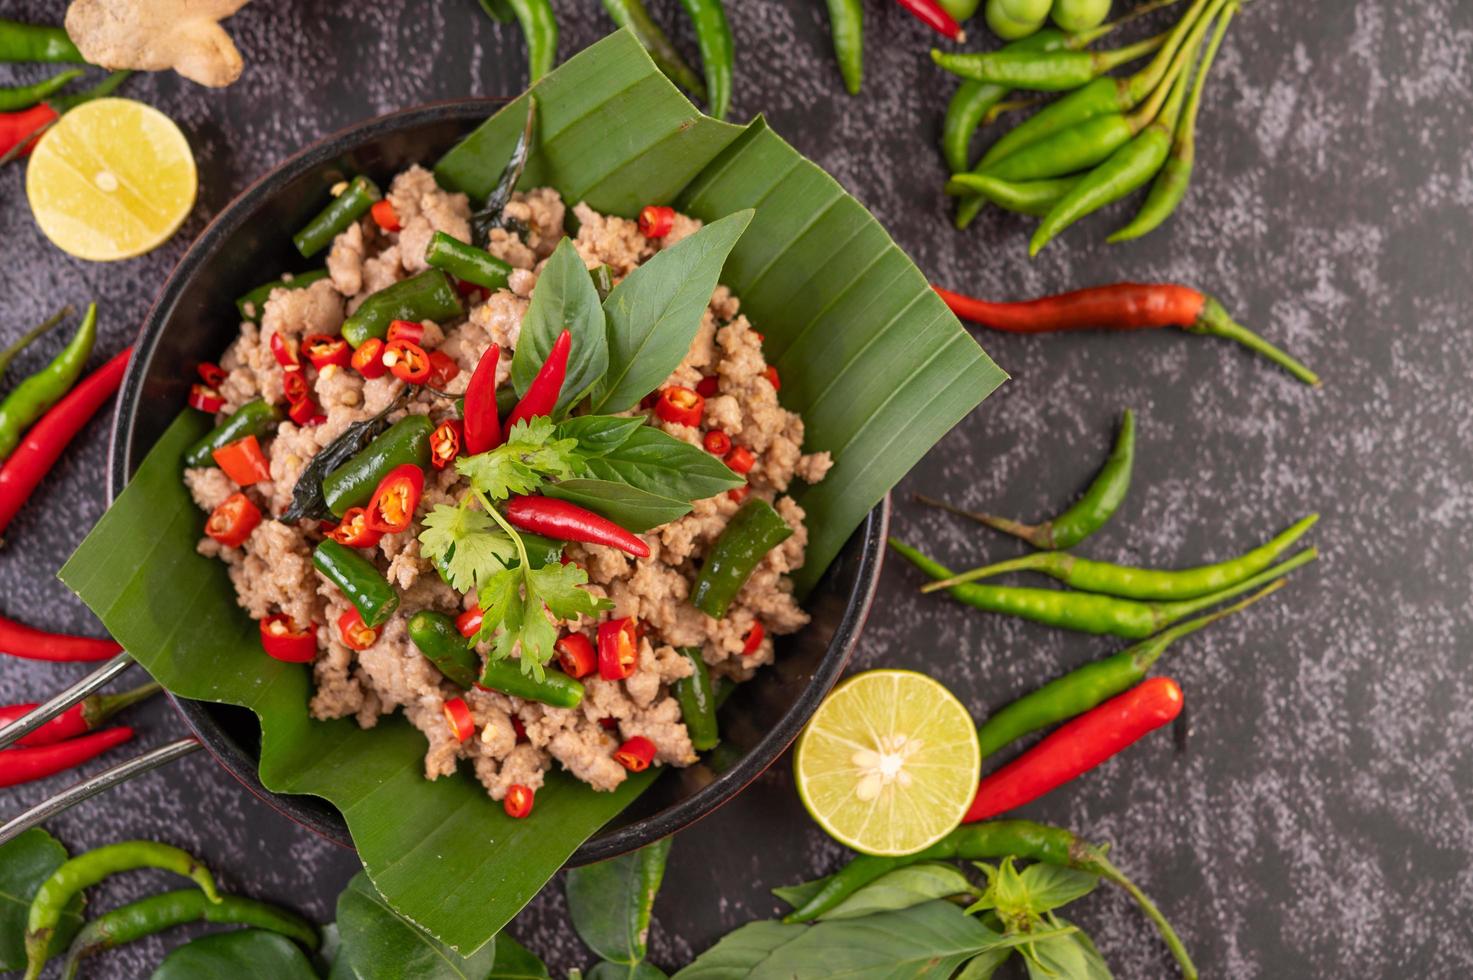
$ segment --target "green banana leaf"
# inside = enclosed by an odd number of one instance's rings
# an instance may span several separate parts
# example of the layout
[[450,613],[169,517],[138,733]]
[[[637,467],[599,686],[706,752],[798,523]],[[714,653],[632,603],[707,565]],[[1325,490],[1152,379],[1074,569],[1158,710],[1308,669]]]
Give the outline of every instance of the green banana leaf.
[[[934,294],[925,280],[863,207],[759,121],[742,128],[705,118],[664,78],[632,35],[622,30],[580,53],[536,84],[538,130],[522,186],[552,185],[569,200],[630,217],[648,203],[675,202],[707,221],[749,206],[757,215],[728,260],[722,279],[736,290],[782,372],[782,401],[808,420],[807,448],[832,450],[837,464],[821,485],[794,490],[807,511],[812,543],[799,587],[809,589],[866,513],[945,432],[1005,379]],[[342,811],[371,881],[401,914],[465,956],[481,947],[528,902],[580,844],[639,794],[656,773],[631,778],[615,794],[596,793],[556,773],[538,794],[534,819],[512,822],[467,774],[428,782],[422,775],[423,738],[397,716],[363,731],[350,720],[320,722],[309,719],[310,670],[263,657],[255,626],[236,605],[225,567],[194,552],[203,520],[180,481],[182,452],[205,431],[206,421],[189,412],[174,423],[60,575],[159,682],[183,697],[247,706],[259,717],[264,732],[260,776],[269,790],[325,797]],[[496,114],[436,165],[441,183],[482,198],[494,185],[525,118],[525,95]]]

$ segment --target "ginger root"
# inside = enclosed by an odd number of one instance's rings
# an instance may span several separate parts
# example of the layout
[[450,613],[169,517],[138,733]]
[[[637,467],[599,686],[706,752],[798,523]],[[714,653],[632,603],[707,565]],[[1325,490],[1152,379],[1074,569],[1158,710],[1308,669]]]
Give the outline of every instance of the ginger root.
[[174,70],[186,78],[208,87],[224,87],[235,81],[241,73],[244,61],[232,40],[218,22],[234,13],[249,0],[73,0],[64,19],[66,30],[85,58],[92,63],[109,69]]

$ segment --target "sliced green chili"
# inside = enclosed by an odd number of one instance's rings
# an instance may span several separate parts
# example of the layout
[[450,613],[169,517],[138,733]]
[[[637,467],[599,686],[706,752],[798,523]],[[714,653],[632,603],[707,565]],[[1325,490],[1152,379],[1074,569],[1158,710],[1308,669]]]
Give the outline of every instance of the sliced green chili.
[[0,112],[16,111],[34,106],[84,74],[82,69],[71,69],[30,85],[0,89]]
[[718,119],[724,119],[730,107],[733,79],[734,57],[732,37],[721,0],[679,0],[693,23],[702,59],[708,94],[707,114]]
[[279,933],[311,949],[317,949],[319,939],[316,929],[303,918],[287,910],[248,898],[222,894],[218,903],[212,903],[200,890],[184,889],[151,896],[110,910],[86,923],[72,941],[62,972],[62,980],[74,980],[83,958],[183,924],[202,921],[212,923],[243,925]]
[[329,275],[327,269],[317,269],[283,278],[261,285],[236,299],[235,303],[242,320],[259,323],[264,311],[264,307],[272,292],[277,289],[293,290],[305,288]]
[[692,674],[677,680],[673,686],[692,745],[698,751],[706,751],[715,747],[720,741],[716,712],[716,699],[713,692],[711,677],[699,647],[683,647],[679,651],[692,665]]
[[437,231],[432,236],[425,252],[425,260],[430,266],[441,270],[461,280],[495,291],[506,287],[514,267],[486,251],[456,239],[446,233]]
[[426,415],[410,414],[396,422],[345,463],[330,473],[323,481],[323,496],[329,511],[341,518],[350,508],[367,504],[381,481],[395,467],[408,463],[427,468],[430,461],[429,438],[435,425]]
[[734,515],[712,548],[699,573],[691,594],[691,602],[697,609],[716,619],[724,617],[731,603],[765,555],[792,534],[792,529],[766,500],[751,496]]
[[14,342],[0,351],[0,376],[3,376],[9,365],[19,354],[37,340],[58,326],[73,314],[73,308],[67,304],[40,324],[30,329]]
[[974,197],[994,204],[1010,212],[1040,217],[1046,214],[1075,186],[1079,178],[1074,176],[1026,182],[1010,182],[975,173],[965,173],[953,176],[946,185],[946,193],[953,196]]
[[345,189],[293,236],[293,242],[302,256],[311,257],[331,245],[335,237],[364,215],[382,196],[376,184],[368,177],[360,175],[354,178]]
[[390,323],[395,319],[445,321],[461,315],[464,310],[459,295],[443,271],[433,268],[393,284],[369,296],[356,311],[345,319],[341,328],[341,335],[356,348],[369,339],[385,337]]
[[863,14],[861,0],[827,0],[834,49],[846,90],[851,95],[857,95],[861,90],[863,71]]
[[458,630],[454,621],[446,614],[422,609],[409,618],[407,629],[410,639],[425,657],[450,681],[463,689],[470,689],[475,685],[480,669],[480,658],[470,643]]
[[223,422],[197,442],[186,453],[184,459],[187,468],[216,467],[212,454],[215,450],[251,435],[263,437],[271,433],[283,417],[280,408],[257,398],[242,405]]
[[0,18],[0,62],[28,62],[87,63],[64,29],[60,27],[24,23]]
[[4,460],[18,445],[25,430],[67,393],[80,375],[95,343],[97,311],[95,304],[90,304],[74,337],[48,365],[20,382],[0,403],[0,460]]
[[343,595],[358,611],[365,626],[371,628],[382,625],[399,606],[399,594],[374,565],[358,551],[329,538],[319,543],[313,553],[313,564],[329,581],[336,585]]
[[603,6],[618,26],[629,29],[642,44],[658,68],[676,84],[690,92],[699,100],[706,99],[706,89],[700,77],[685,60],[666,34],[651,17],[641,0],[603,0]]

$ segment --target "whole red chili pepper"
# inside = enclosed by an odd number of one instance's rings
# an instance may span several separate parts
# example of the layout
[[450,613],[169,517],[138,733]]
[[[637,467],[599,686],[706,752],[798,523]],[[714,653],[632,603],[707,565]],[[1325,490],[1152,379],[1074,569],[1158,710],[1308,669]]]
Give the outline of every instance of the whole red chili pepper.
[[1145,735],[1177,718],[1183,706],[1183,696],[1178,684],[1169,678],[1152,678],[1063,725],[1012,762],[980,781],[978,791],[963,822],[984,820],[1027,804],[1105,761]]
[[[24,746],[37,746],[53,744],[82,735],[97,728],[119,712],[146,699],[162,689],[157,683],[149,683],[128,691],[110,695],[91,695],[19,740],[18,744]],[[25,703],[0,707],[0,729],[37,708],[37,703]]]
[[0,787],[18,785],[65,771],[130,740],[135,732],[129,727],[121,726],[104,730],[59,743],[35,747],[10,748],[0,752]]
[[538,416],[551,415],[557,404],[566,375],[571,345],[570,331],[565,329],[558,337],[542,366],[524,394],[506,421],[505,429],[509,431],[517,422]]
[[497,373],[500,351],[499,346],[493,343],[480,358],[469,382],[465,395],[463,424],[465,453],[475,455],[493,449],[502,442],[501,429],[496,399]]
[[933,287],[957,316],[999,331],[1018,333],[1047,333],[1087,329],[1128,330],[1178,327],[1192,333],[1221,337],[1235,341],[1273,361],[1305,384],[1319,386],[1319,376],[1293,357],[1231,319],[1224,307],[1215,299],[1189,287],[1171,284],[1122,283],[1090,288],[1024,302],[1003,303],[991,302],[954,293],[939,287]]
[[57,111],[44,102],[24,110],[0,114],[0,157],[27,156],[32,152],[42,131],[60,117]]
[[965,35],[957,21],[940,6],[936,0],[898,0],[901,6],[932,29],[952,40],[960,42],[965,40]]
[[19,445],[0,467],[0,533],[2,533],[78,431],[117,389],[128,364],[132,348],[125,348],[95,372],[80,382],[27,432]]
[[505,508],[505,517],[515,527],[561,541],[574,541],[603,545],[616,548],[636,557],[649,557],[649,546],[637,536],[602,516],[565,500],[539,496],[522,496],[511,499]]
[[90,662],[110,659],[122,651],[122,647],[111,639],[96,639],[43,632],[0,616],[0,652],[25,659],[59,662]]

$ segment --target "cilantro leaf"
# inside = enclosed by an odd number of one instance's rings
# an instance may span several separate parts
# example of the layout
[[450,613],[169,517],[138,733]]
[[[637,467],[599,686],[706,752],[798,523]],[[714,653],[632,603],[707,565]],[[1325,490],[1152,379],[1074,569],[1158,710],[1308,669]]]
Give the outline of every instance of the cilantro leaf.
[[577,566],[553,563],[535,569],[519,565],[483,578],[477,598],[484,617],[476,641],[490,643],[492,659],[505,659],[519,652],[522,671],[541,678],[543,665],[553,657],[558,630],[549,616],[561,620],[595,613],[613,605],[609,600],[597,597],[581,588],[587,581],[586,572]]
[[458,460],[456,464],[457,472],[469,479],[473,487],[493,500],[501,500],[516,494],[532,493],[546,480],[560,479],[570,477],[579,458],[576,439],[557,438],[555,425],[544,415],[517,423],[509,432],[505,443],[493,450]]
[[502,570],[482,578],[478,592],[478,603],[483,613],[482,626],[476,638],[478,642],[488,642],[492,644],[491,656],[496,659],[503,659],[510,656],[519,636],[524,615],[522,591],[525,576],[521,567]]
[[463,593],[475,590],[480,577],[513,563],[516,558],[515,544],[487,514],[464,503],[458,506],[442,504],[434,508],[423,520],[424,528],[419,536],[422,554],[445,572],[451,587]]
[[537,569],[529,570],[528,576],[537,595],[558,619],[566,620],[581,616],[591,616],[599,611],[612,608],[612,602],[605,598],[598,597],[582,588],[588,581],[586,572],[576,564],[552,563]]

